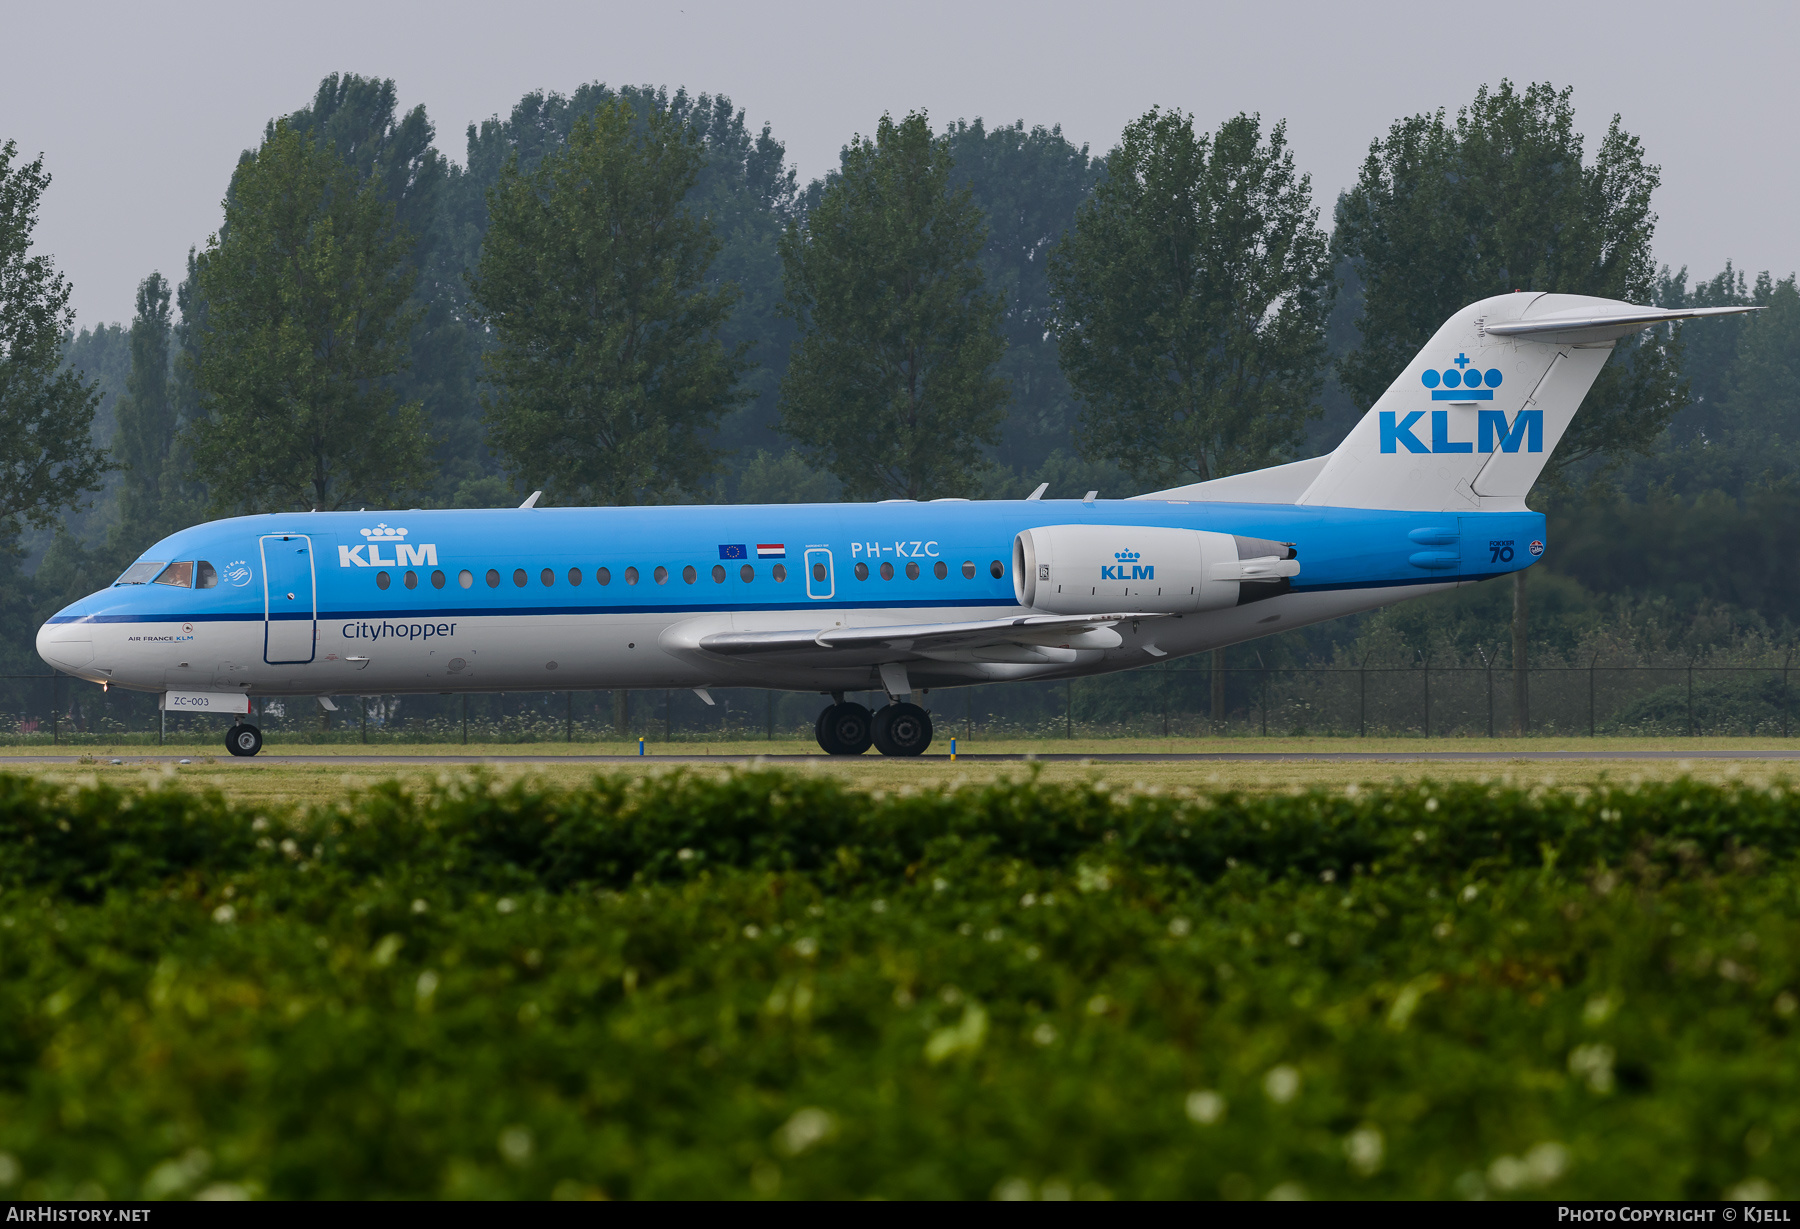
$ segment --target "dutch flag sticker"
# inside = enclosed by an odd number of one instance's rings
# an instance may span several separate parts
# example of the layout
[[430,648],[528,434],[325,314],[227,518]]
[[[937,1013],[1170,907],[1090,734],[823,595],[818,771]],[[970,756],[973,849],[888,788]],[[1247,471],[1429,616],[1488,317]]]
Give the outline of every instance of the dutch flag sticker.
[[785,544],[758,544],[756,550],[758,559],[776,559],[785,558]]

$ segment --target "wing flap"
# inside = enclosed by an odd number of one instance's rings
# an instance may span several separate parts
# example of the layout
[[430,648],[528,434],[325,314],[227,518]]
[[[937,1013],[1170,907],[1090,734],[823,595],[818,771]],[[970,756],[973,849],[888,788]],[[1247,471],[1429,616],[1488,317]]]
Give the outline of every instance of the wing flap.
[[903,652],[922,652],[1005,644],[1070,644],[1074,647],[1114,647],[1123,641],[1113,627],[1122,621],[1160,618],[1158,614],[1123,612],[1109,614],[1070,616],[1035,615],[986,620],[869,627],[840,627],[747,632],[722,632],[701,636],[696,646],[708,652],[731,656],[812,651],[887,649]]

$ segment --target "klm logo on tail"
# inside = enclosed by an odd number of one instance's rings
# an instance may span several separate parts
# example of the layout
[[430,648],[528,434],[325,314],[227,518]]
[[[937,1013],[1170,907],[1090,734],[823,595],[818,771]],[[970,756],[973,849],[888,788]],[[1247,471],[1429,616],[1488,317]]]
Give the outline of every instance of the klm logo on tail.
[[1425,415],[1425,411],[1414,411],[1401,415],[1394,411],[1380,411],[1380,451],[1387,455],[1404,448],[1408,453],[1492,453],[1497,450],[1506,453],[1517,453],[1523,443],[1527,453],[1543,453],[1543,411],[1522,409],[1509,424],[1504,410],[1479,410],[1476,441],[1451,439],[1450,414],[1444,410],[1431,410],[1430,447],[1413,433],[1413,429]]
[[1114,565],[1101,565],[1101,579],[1116,580],[1147,580],[1154,579],[1154,566],[1137,562],[1141,557],[1139,552],[1126,550],[1115,553],[1115,558],[1118,562]]

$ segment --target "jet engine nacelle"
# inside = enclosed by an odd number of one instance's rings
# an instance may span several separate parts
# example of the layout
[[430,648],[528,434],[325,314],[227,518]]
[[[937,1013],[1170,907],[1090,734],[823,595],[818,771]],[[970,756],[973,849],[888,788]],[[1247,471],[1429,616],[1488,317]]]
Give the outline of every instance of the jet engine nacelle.
[[1057,525],[1028,529],[1016,535],[1013,552],[1014,593],[1025,607],[1057,614],[1095,614],[1127,611],[1176,614],[1228,608],[1284,593],[1299,569],[1293,545],[1215,532],[1168,528],[1109,525]]

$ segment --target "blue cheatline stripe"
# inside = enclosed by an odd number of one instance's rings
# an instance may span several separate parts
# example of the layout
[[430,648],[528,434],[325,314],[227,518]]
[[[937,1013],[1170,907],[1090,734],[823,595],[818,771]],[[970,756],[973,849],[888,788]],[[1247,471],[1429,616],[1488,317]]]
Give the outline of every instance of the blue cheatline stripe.
[[[315,619],[320,622],[348,619],[363,619],[397,621],[425,619],[568,615],[755,613],[765,611],[802,610],[974,608],[1017,607],[1016,599],[1010,596],[965,599],[881,600],[858,601],[822,600],[748,606],[727,604],[683,605],[582,606],[471,608],[434,608],[418,610],[380,610],[320,611]],[[47,623],[123,624],[189,622],[264,622],[266,616],[253,611],[232,613],[190,614],[52,616]],[[313,621],[314,615],[305,613],[270,615],[271,621]]]
[[1454,402],[1489,401],[1493,400],[1493,391],[1486,389],[1462,389],[1448,390],[1440,389],[1432,392],[1432,400]]

